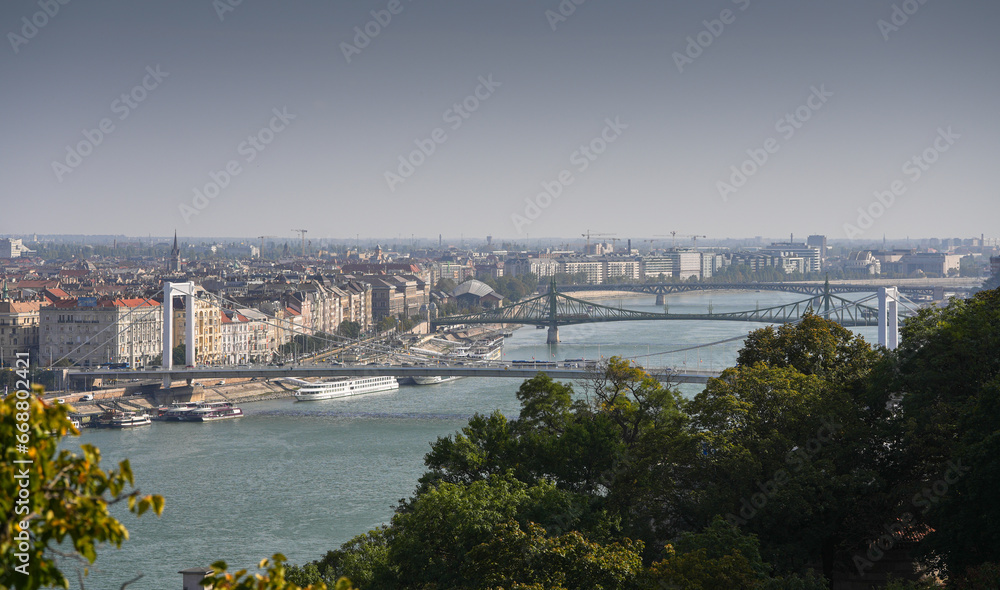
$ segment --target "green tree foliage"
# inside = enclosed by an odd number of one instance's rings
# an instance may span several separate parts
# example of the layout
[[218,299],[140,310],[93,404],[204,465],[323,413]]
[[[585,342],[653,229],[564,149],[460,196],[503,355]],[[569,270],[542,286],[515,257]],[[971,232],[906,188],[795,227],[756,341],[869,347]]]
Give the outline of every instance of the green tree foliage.
[[458,285],[453,279],[449,278],[441,278],[434,287],[434,290],[439,291],[443,291],[449,293]]
[[557,588],[569,590],[607,590],[633,588],[642,571],[642,543],[626,540],[605,545],[589,541],[581,534],[575,531],[556,536],[549,536],[541,526],[530,522],[526,530],[513,521],[507,521],[496,527],[487,541],[473,548],[469,554],[468,576],[480,588],[514,588],[518,587]]
[[393,329],[399,325],[399,321],[396,317],[392,316],[385,316],[379,320],[377,324],[377,328],[379,332],[385,332]]
[[129,536],[123,524],[109,514],[109,505],[125,501],[129,510],[139,516],[150,510],[158,516],[163,510],[163,497],[156,495],[142,495],[134,486],[133,472],[127,459],[106,472],[100,467],[101,452],[92,445],[81,445],[82,455],[58,449],[59,440],[69,433],[77,434],[68,417],[73,408],[65,404],[50,405],[34,395],[21,396],[12,392],[0,405],[0,440],[5,441],[4,460],[0,467],[0,511],[5,519],[0,533],[0,587],[33,589],[44,587],[68,587],[68,581],[56,562],[56,552],[70,553],[89,563],[95,561],[97,544],[106,543],[119,547]]
[[548,482],[543,481],[530,486],[506,474],[466,484],[442,483],[423,492],[393,518],[389,555],[390,561],[398,566],[400,579],[413,586],[435,583],[444,588],[487,587],[483,575],[494,568],[484,568],[473,550],[484,543],[498,542],[497,533],[504,531],[513,536],[505,542],[516,543],[516,539],[507,523],[515,521],[514,528],[531,535],[530,522],[553,525],[553,517],[568,507],[569,495]]
[[758,538],[754,535],[742,533],[739,529],[730,525],[720,517],[716,517],[710,525],[699,533],[681,533],[676,543],[667,546],[664,559],[651,565],[645,576],[659,588],[682,588],[686,590],[712,590],[718,588],[734,588],[756,590],[825,590],[829,584],[824,577],[808,572],[803,576],[772,577],[768,575],[770,567],[761,557]]
[[250,573],[246,570],[242,570],[232,573],[228,572],[226,562],[222,561],[213,563],[211,567],[212,573],[208,575],[202,583],[205,587],[210,585],[214,590],[328,590],[350,590],[354,588],[348,579],[342,578],[328,586],[321,578],[302,585],[291,580],[286,577],[290,570],[284,565],[286,558],[281,554],[274,554],[271,559],[263,559],[257,567],[265,573]]
[[794,573],[809,565],[821,567],[828,577],[838,565],[851,564],[851,551],[864,544],[884,521],[893,502],[884,496],[890,485],[881,475],[888,458],[885,450],[886,418],[885,402],[875,402],[865,380],[880,363],[882,354],[844,328],[811,314],[798,324],[752,331],[735,367],[725,371],[685,407],[705,454],[692,468],[700,492],[690,510],[704,523],[717,514],[759,536],[765,556],[781,573]]
[[944,556],[948,571],[957,573],[986,562],[1000,562],[1000,539],[994,526],[985,523],[1000,523],[1000,505],[996,500],[1000,482],[997,458],[1000,454],[1000,328],[1000,290],[979,292],[969,300],[954,300],[945,308],[926,308],[902,328],[902,343],[893,358],[894,375],[888,387],[901,402],[900,427],[903,431],[900,448],[911,487],[904,496],[904,507],[933,529],[922,544],[924,550]]
[[186,366],[186,348],[185,344],[180,344],[172,349],[172,363],[176,366]]
[[421,480],[423,489],[436,482],[469,483],[508,471],[528,485],[545,480],[575,495],[578,501],[561,518],[560,530],[570,530],[570,524],[601,540],[622,532],[644,542],[651,552],[669,538],[671,529],[679,519],[673,499],[683,493],[680,488],[694,450],[684,432],[679,395],[624,360],[614,357],[590,384],[586,396],[575,396],[570,385],[557,383],[543,373],[523,383],[517,394],[523,406],[518,420],[510,421],[500,414],[474,417],[466,428],[454,436],[439,438],[425,460],[430,470]]
[[342,336],[350,338],[358,338],[361,332],[361,325],[357,322],[349,320],[344,320],[338,328],[338,333]]

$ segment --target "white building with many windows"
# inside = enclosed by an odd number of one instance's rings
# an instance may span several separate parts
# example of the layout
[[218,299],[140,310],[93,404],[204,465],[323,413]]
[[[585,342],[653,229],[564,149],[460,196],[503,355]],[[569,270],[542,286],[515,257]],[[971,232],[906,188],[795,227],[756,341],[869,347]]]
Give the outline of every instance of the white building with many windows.
[[159,302],[147,298],[113,299],[78,298],[61,301],[40,309],[39,330],[39,352],[43,364],[48,365],[66,359],[78,365],[126,364],[130,367],[143,366],[162,353],[162,336],[163,322],[162,307]]

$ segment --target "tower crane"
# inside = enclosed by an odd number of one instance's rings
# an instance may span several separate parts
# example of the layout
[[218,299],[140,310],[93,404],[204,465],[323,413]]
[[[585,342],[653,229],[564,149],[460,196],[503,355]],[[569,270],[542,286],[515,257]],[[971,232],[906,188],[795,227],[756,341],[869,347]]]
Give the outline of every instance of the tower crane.
[[701,235],[697,235],[679,234],[675,231],[671,231],[669,235],[670,235],[672,239],[672,243],[671,247],[674,248],[676,247],[676,237],[681,236],[679,237],[686,238],[691,238],[694,245],[696,248],[697,238],[705,238],[708,236]]
[[610,233],[592,233],[588,228],[587,233],[581,235],[587,239],[586,244],[586,248],[585,253],[590,250],[590,243],[591,237],[609,237],[615,235]]
[[289,231],[291,231],[300,233],[301,242],[302,246],[302,253],[303,259],[306,255],[305,242],[305,235],[308,230],[304,229],[293,229]]

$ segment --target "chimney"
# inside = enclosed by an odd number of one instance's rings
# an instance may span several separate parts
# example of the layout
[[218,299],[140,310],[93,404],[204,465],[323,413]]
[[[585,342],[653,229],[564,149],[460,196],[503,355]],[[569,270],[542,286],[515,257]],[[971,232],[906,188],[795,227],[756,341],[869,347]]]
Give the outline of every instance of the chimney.
[[199,583],[209,574],[213,572],[210,568],[200,567],[194,567],[177,572],[182,574],[182,590],[211,590],[212,586],[202,587]]

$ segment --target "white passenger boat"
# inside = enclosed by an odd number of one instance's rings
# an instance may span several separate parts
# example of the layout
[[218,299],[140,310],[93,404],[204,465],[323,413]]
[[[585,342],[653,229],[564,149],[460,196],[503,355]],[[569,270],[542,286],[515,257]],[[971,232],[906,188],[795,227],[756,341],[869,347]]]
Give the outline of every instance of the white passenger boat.
[[153,419],[164,421],[182,421],[192,411],[202,406],[201,402],[174,402],[168,407],[166,406],[158,408],[157,413]]
[[296,401],[311,401],[336,398],[388,390],[398,389],[399,385],[395,377],[387,376],[367,377],[344,379],[333,381],[312,383],[302,387],[295,392]]
[[424,385],[442,383],[456,380],[460,378],[459,376],[414,376],[413,379],[415,384],[420,385]]
[[124,429],[147,425],[151,424],[150,416],[144,413],[139,413],[132,411],[127,411],[112,409],[99,416],[95,421],[96,426],[105,428]]
[[205,422],[236,418],[243,416],[243,412],[241,408],[235,406],[230,402],[213,402],[201,404],[198,408],[192,410],[186,414],[183,419],[187,421],[198,421]]

